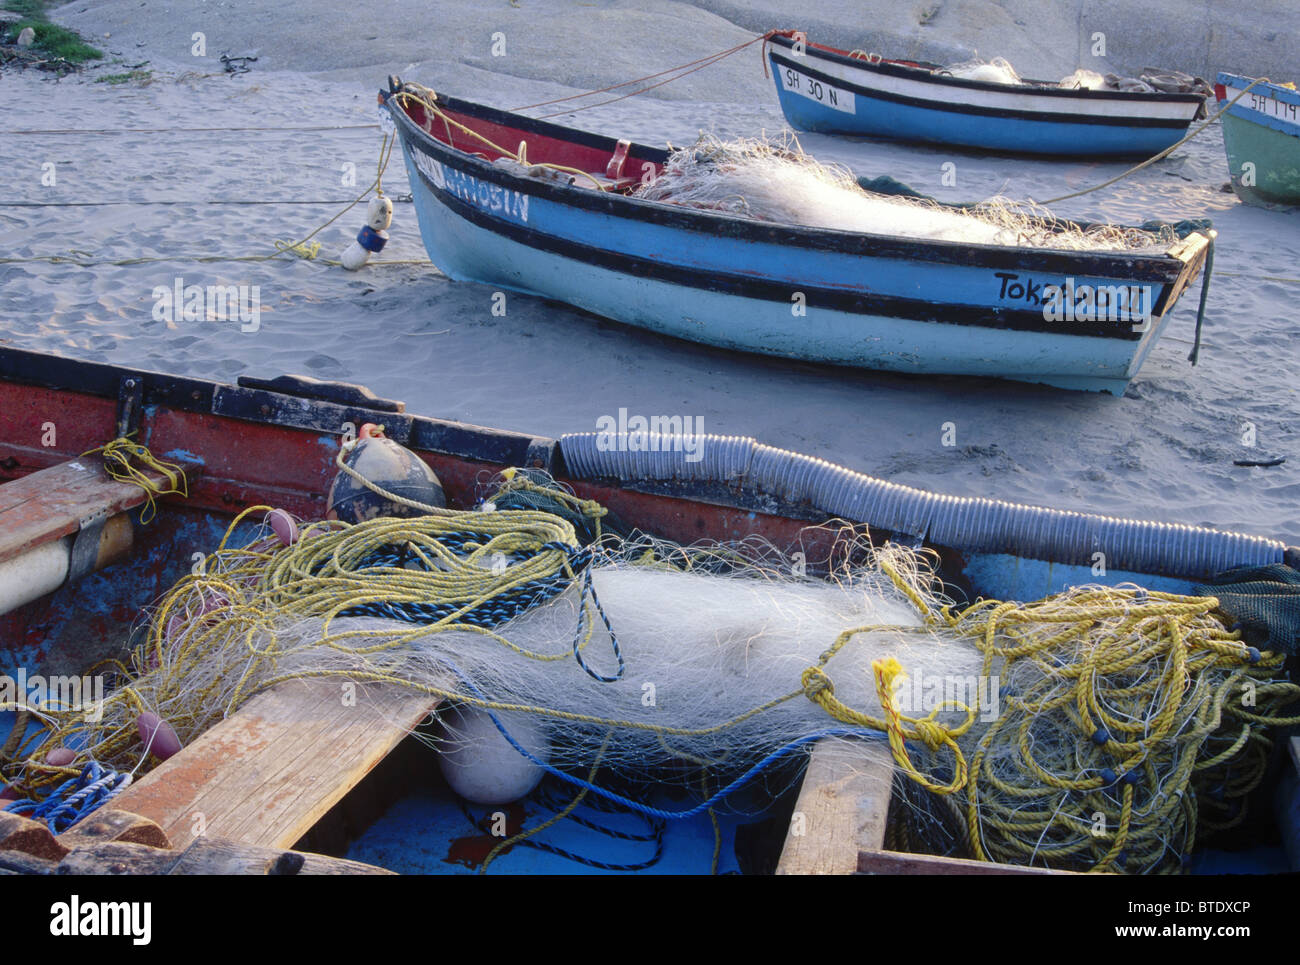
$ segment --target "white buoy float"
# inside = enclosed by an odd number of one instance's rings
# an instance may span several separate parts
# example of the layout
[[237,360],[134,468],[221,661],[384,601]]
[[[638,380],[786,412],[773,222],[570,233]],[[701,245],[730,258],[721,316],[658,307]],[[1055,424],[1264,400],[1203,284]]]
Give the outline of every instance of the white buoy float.
[[[0,616],[57,590],[70,578],[82,574],[71,574],[75,537],[70,536],[39,545],[18,556],[0,562]],[[124,556],[130,550],[133,540],[132,526],[128,514],[119,514],[105,521],[91,568],[98,570]]]
[[387,231],[391,224],[393,208],[391,200],[386,197],[376,197],[368,204],[366,223],[357,235],[356,240],[343,251],[340,260],[345,268],[352,271],[358,270],[366,264],[371,254],[381,251],[389,239]]
[[[441,716],[445,730],[439,762],[443,776],[456,794],[474,804],[501,805],[516,801],[530,793],[545,775],[544,769],[520,753],[500,732],[487,712],[468,705],[462,705]],[[550,760],[549,740],[540,722],[518,714],[511,714],[507,725],[513,738],[538,760]]]

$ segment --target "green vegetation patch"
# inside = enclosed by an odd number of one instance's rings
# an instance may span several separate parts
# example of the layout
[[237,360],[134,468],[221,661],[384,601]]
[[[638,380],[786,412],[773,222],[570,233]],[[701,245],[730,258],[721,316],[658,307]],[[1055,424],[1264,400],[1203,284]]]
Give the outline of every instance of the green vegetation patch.
[[103,75],[97,78],[94,82],[115,85],[119,85],[131,83],[148,84],[152,79],[152,72],[148,70],[132,70],[128,72]]
[[5,9],[23,15],[24,19],[8,27],[5,39],[7,43],[15,43],[22,30],[30,26],[36,35],[33,48],[51,58],[62,59],[74,64],[104,57],[102,51],[88,44],[74,31],[50,22],[44,13],[48,5],[41,0],[6,0]]

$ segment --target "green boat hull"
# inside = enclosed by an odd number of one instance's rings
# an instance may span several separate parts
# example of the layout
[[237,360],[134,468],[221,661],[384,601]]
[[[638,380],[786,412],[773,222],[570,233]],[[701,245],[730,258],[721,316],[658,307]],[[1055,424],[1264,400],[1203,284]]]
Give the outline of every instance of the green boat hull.
[[1244,200],[1254,203],[1262,202],[1300,205],[1300,137],[1269,128],[1228,113],[1222,117],[1222,127],[1233,190]]

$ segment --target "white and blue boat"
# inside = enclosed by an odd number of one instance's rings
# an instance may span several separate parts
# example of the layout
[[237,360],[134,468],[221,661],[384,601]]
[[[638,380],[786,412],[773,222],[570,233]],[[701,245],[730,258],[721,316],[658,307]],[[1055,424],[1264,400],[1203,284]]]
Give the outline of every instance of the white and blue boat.
[[806,131],[935,143],[1001,152],[1077,157],[1148,157],[1180,141],[1205,103],[1201,94],[1063,88],[1057,82],[1027,80],[1015,85],[954,77],[938,64],[885,59],[873,54],[849,52],[806,41],[792,32],[771,35],[767,52],[782,110],[791,126]]
[[[656,177],[669,155],[665,150],[592,134],[394,82],[380,96],[400,136],[424,244],[433,263],[448,276],[558,300],[620,322],[696,342],[792,359],[909,373],[997,377],[1121,395],[1152,349],[1180,296],[1201,271],[1215,233],[1192,229],[1166,249],[1152,252],[1063,250],[939,241],[768,222],[630,196],[642,177]],[[1107,310],[1050,311],[1052,291],[1092,293]]]

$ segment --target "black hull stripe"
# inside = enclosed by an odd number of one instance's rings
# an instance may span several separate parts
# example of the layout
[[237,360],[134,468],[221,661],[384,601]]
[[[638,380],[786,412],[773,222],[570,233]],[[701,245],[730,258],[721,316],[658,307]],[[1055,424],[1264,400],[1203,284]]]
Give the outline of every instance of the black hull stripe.
[[[807,44],[804,57],[814,57],[873,73],[930,83],[937,86],[986,91],[1007,91],[1007,85],[950,76],[933,74],[928,70],[887,63],[874,63]],[[1078,89],[1066,89],[1058,87],[1034,87],[1031,93],[1051,98],[1079,97],[1091,100],[1117,102],[1173,102],[1198,104],[1204,101],[1203,96],[1193,93],[1184,93]],[[793,42],[787,38],[777,36],[769,40],[773,45],[793,50]],[[1024,78],[1031,85],[1047,84],[1052,82]]]
[[1137,128],[1166,128],[1180,130],[1188,128],[1193,119],[1160,119],[1145,117],[1116,117],[1082,113],[1061,113],[945,103],[864,87],[770,51],[768,56],[775,67],[787,66],[804,74],[840,89],[846,89],[861,97],[954,114],[984,116],[1044,123],[1081,124]]
[[[451,148],[422,130],[396,105],[392,111],[405,146],[481,180],[565,206],[717,237],[846,254],[1004,270],[1036,271],[1064,276],[1081,275],[1127,280],[1131,283],[1167,284],[1176,280],[1184,269],[1180,261],[1166,254],[1118,254],[970,245],[945,241],[925,241],[776,224],[714,214],[678,206],[639,201],[616,194],[568,188],[535,179],[514,175],[498,166]],[[502,113],[439,95],[449,108],[464,114],[489,118]]]
[[480,228],[534,249],[635,277],[642,277],[702,290],[790,305],[793,290],[805,292],[808,308],[824,308],[852,314],[884,316],[991,329],[1040,332],[1048,334],[1099,337],[1137,342],[1142,336],[1127,323],[1087,322],[1048,322],[1039,311],[1017,311],[965,305],[938,306],[927,301],[889,296],[872,295],[721,272],[713,269],[701,270],[614,252],[560,238],[517,223],[503,221],[436,187],[420,172],[421,185],[454,214]]

